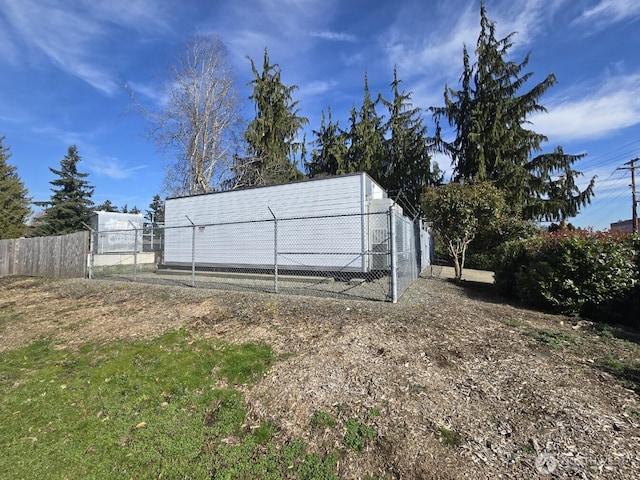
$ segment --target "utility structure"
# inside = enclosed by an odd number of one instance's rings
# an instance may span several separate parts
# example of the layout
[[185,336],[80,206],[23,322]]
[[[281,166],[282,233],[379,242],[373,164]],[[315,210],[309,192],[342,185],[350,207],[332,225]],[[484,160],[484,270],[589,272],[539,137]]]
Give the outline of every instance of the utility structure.
[[640,161],[640,157],[636,157],[623,165],[630,165],[627,167],[619,167],[618,170],[629,170],[631,173],[631,178],[632,198],[632,229],[633,233],[638,233],[638,220],[637,207],[638,203],[636,191],[635,174],[635,169],[639,167],[635,163]]

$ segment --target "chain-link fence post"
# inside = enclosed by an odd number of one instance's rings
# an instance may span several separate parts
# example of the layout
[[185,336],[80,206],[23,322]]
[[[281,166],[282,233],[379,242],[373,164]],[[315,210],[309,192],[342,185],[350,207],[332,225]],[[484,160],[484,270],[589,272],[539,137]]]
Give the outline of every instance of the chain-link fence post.
[[82,225],[89,230],[90,234],[89,250],[88,269],[88,278],[93,280],[94,260],[94,251],[96,243],[95,239],[96,231],[90,226],[83,222]]
[[185,216],[192,226],[192,245],[191,252],[192,256],[191,275],[191,286],[195,288],[195,250],[196,236],[195,238],[196,232],[196,226],[194,222],[186,215]]
[[278,220],[273,212],[269,206],[268,208],[274,220],[274,289],[275,293],[278,293]]
[[134,257],[133,266],[133,280],[137,282],[137,261],[138,241],[137,228],[131,221],[127,222],[133,227],[135,237],[134,238],[134,252],[133,259]]
[[389,209],[388,217],[389,223],[390,251],[389,250],[391,271],[390,272],[390,295],[392,303],[397,303],[398,295],[398,276],[397,257],[396,232],[395,209],[393,204]]

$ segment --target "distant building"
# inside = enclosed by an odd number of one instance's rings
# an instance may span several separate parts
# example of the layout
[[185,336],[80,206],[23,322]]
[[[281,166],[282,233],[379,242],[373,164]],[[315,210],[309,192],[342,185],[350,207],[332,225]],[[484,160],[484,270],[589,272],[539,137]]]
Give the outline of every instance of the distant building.
[[132,252],[137,247],[137,252],[142,252],[143,239],[142,234],[143,230],[143,215],[129,213],[98,211],[92,213],[91,222],[91,226],[97,235],[96,239],[97,243],[95,253],[101,254],[108,253],[113,253]]
[[612,231],[633,232],[633,220],[629,219],[631,220],[622,220],[610,224],[610,230]]

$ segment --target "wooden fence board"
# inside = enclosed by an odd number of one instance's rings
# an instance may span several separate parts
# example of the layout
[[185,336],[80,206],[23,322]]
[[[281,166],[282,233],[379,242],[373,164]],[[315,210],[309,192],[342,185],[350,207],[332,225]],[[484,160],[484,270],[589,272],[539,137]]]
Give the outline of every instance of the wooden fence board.
[[36,276],[62,278],[85,277],[87,273],[87,255],[89,248],[89,232],[78,232],[71,234],[59,236],[41,237],[0,240],[0,276],[15,275]]

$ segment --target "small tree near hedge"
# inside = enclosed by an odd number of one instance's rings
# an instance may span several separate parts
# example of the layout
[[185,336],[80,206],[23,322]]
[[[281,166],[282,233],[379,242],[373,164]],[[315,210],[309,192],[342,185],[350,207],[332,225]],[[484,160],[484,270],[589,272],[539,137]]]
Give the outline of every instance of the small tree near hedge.
[[479,231],[486,229],[492,229],[505,213],[507,209],[503,194],[489,182],[463,184],[454,182],[448,184],[427,188],[422,199],[422,205],[427,221],[431,222],[436,234],[446,247],[454,263],[456,282],[460,281],[464,267],[467,248],[474,239]]
[[566,314],[576,314],[600,320],[623,321],[626,313],[631,319],[634,314],[628,309],[637,310],[637,286],[640,276],[638,261],[639,237],[611,232],[596,232],[585,230],[570,231],[565,229],[526,240],[507,243],[501,250],[499,266],[496,270],[496,287],[505,295],[514,297],[527,304]]

